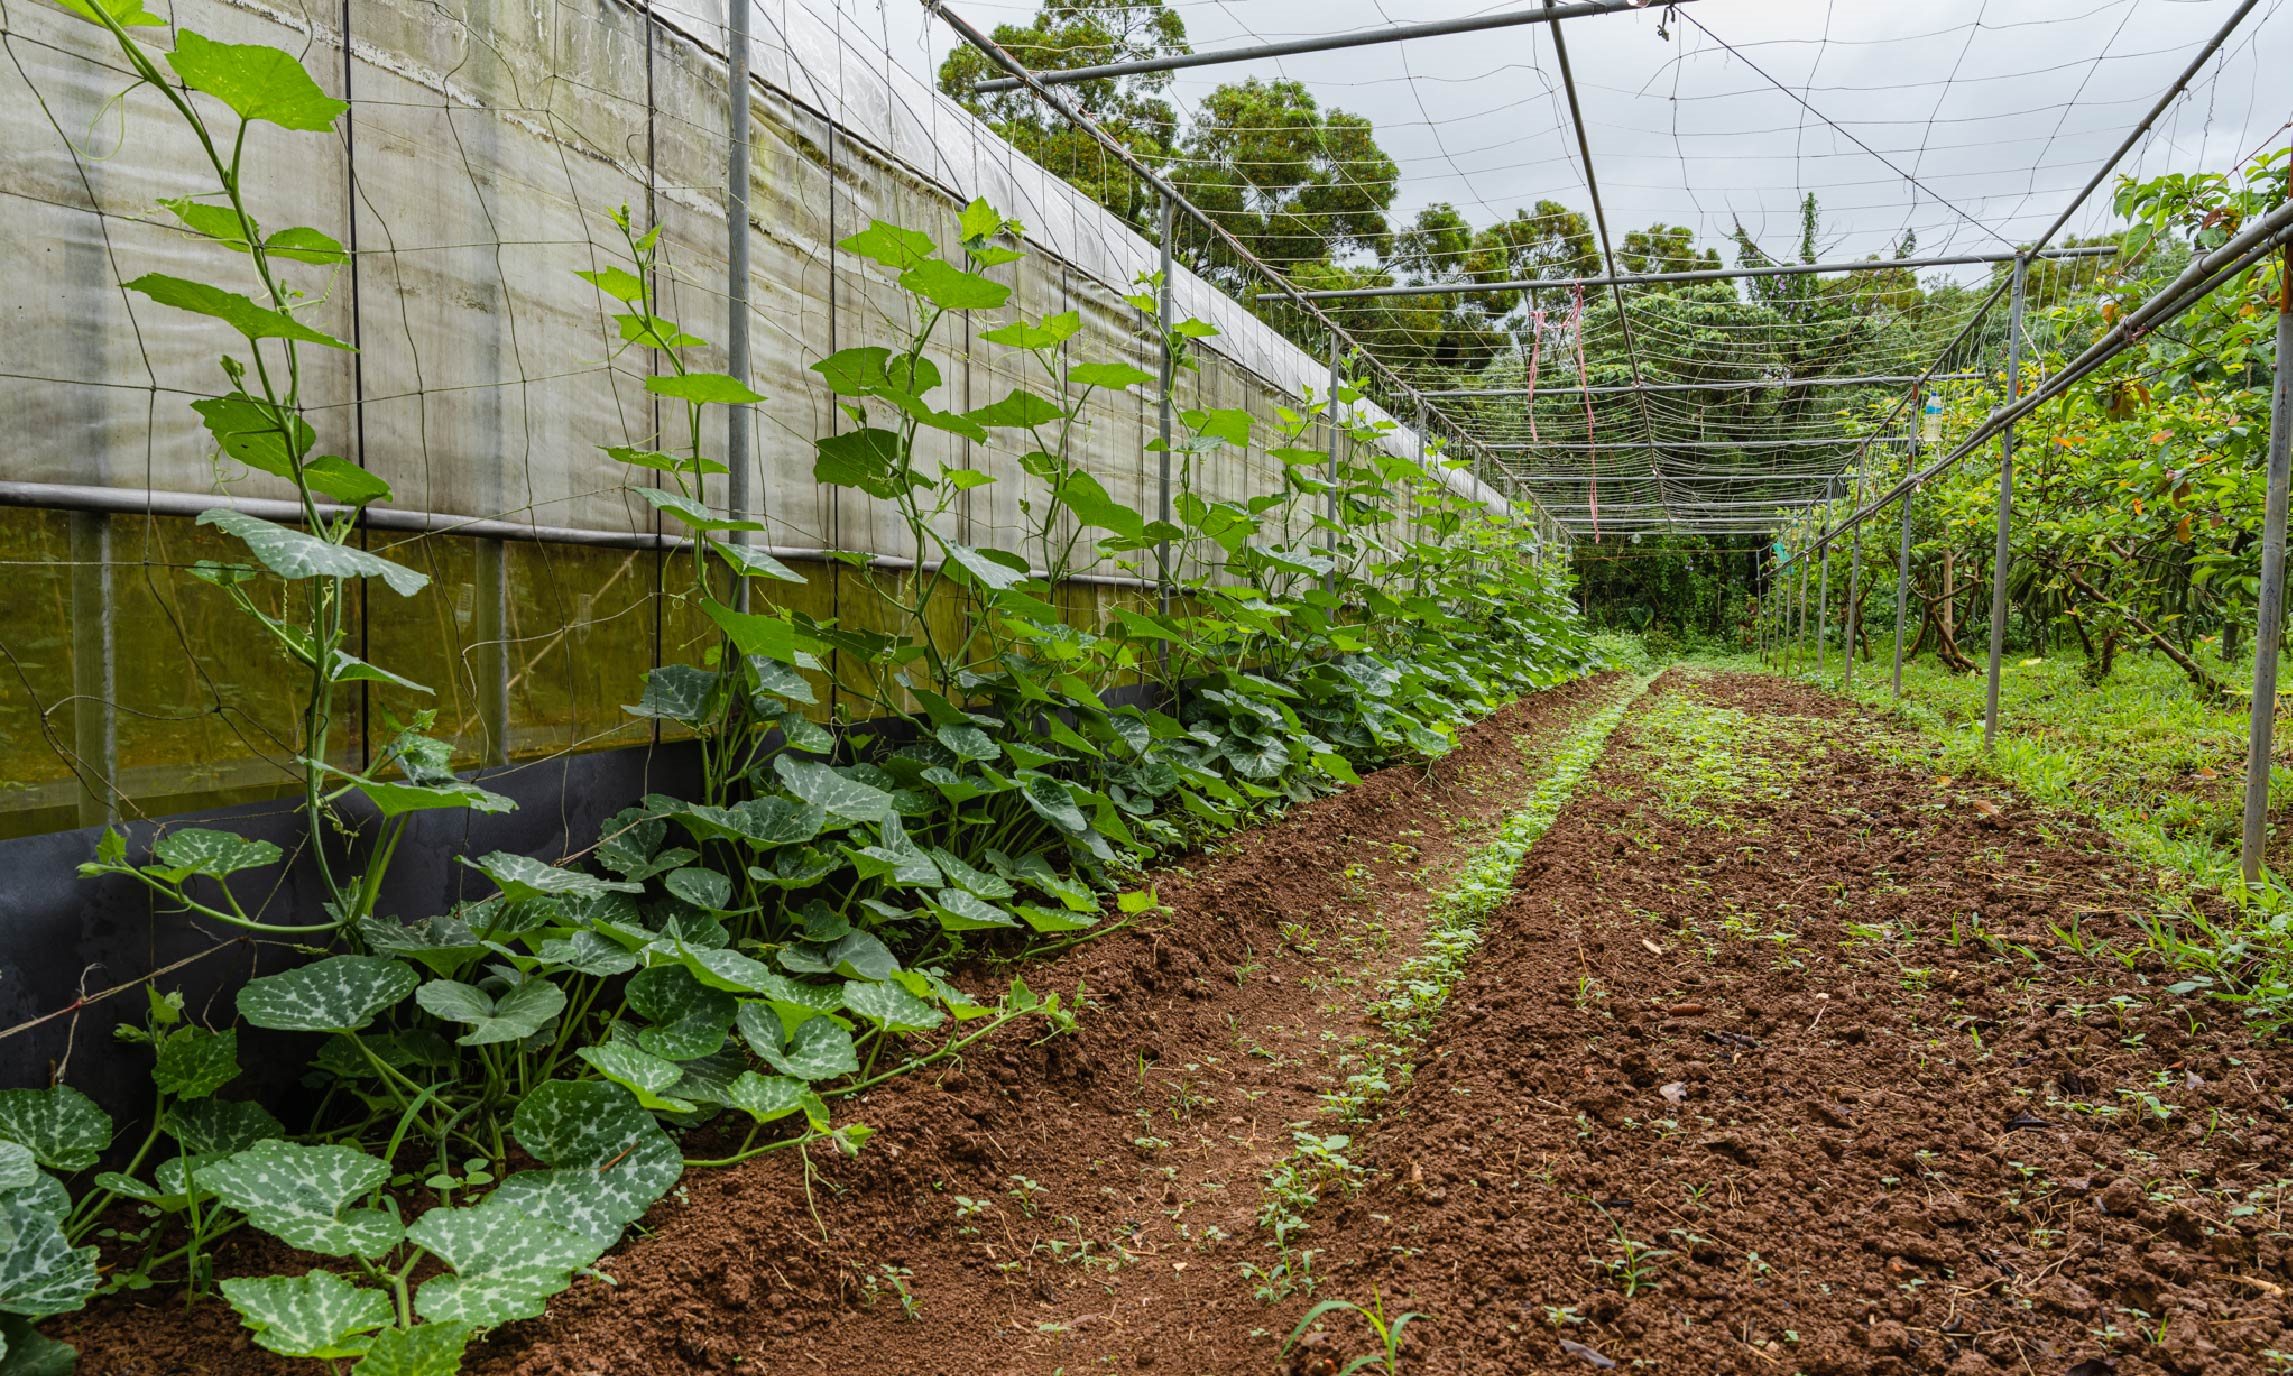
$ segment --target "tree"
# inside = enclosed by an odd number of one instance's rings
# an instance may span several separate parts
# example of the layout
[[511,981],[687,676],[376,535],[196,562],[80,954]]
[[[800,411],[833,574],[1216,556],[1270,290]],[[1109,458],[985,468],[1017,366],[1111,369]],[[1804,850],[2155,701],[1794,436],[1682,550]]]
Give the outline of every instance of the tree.
[[[1399,168],[1376,142],[1371,121],[1335,108],[1325,113],[1302,82],[1253,80],[1218,87],[1197,110],[1183,144],[1184,170],[1176,179],[1179,189],[1274,270],[1289,276],[1308,265],[1340,263],[1349,255],[1378,253],[1385,248],[1389,229],[1385,213],[1394,200]],[[1239,286],[1239,274],[1221,262],[1198,227],[1189,226],[1182,241],[1208,277]]]
[[[1134,227],[1144,229],[1158,213],[1150,192],[1127,167],[1035,96],[1022,90],[981,94],[979,83],[1004,74],[979,51],[967,45],[956,48],[939,69],[939,88],[971,110],[1028,157],[1075,186]],[[1047,0],[1029,25],[998,25],[992,38],[1032,71],[1054,71],[1189,52],[1183,18],[1161,0]],[[1101,126],[1149,166],[1165,167],[1176,149],[1177,111],[1164,96],[1170,81],[1168,72],[1087,81],[1068,88]]]

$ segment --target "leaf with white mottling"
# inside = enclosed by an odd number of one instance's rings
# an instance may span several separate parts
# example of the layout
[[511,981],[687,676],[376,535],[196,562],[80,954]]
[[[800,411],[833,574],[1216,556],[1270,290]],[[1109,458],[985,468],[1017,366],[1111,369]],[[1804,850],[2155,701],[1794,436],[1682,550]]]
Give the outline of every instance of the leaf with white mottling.
[[181,828],[161,836],[153,845],[154,858],[177,880],[194,874],[219,878],[246,869],[275,864],[281,857],[280,848],[271,842],[246,838],[229,832],[205,828]]
[[331,1272],[314,1269],[299,1277],[275,1276],[223,1279],[219,1288],[254,1335],[255,1344],[283,1356],[329,1360],[358,1356],[368,1348],[372,1331],[391,1324],[395,1316],[389,1295],[382,1291],[356,1285]]
[[929,1030],[944,1021],[945,1014],[894,984],[886,982],[855,981],[846,984],[843,1003],[847,1009],[891,1032],[913,1032]]
[[247,1217],[251,1224],[296,1248],[325,1255],[375,1257],[395,1246],[403,1233],[397,1218],[381,1210],[351,1207],[355,1201],[372,1193],[390,1177],[388,1164],[353,1147],[267,1141],[194,1170],[195,1183]]
[[461,1046],[475,1046],[523,1040],[540,1031],[564,1009],[566,1001],[563,991],[546,980],[533,978],[516,985],[497,999],[474,986],[450,980],[431,980],[416,991],[416,1002],[441,1019],[471,1025],[471,1031],[456,1039]]
[[892,795],[818,762],[799,761],[787,755],[778,755],[774,761],[775,769],[791,792],[799,799],[831,815],[850,821],[882,823],[893,811]]
[[691,1113],[698,1107],[689,1101],[674,1097],[669,1093],[684,1075],[676,1063],[653,1055],[635,1046],[617,1042],[579,1048],[576,1054],[608,1080],[630,1091],[643,1107],[660,1112]]
[[65,1085],[42,1089],[0,1089],[0,1141],[16,1142],[29,1150],[41,1165],[53,1170],[72,1172],[91,1168],[111,1141],[112,1125],[108,1116],[87,1096]]
[[353,1372],[353,1376],[460,1376],[464,1355],[474,1331],[471,1325],[452,1322],[429,1322],[410,1328],[389,1328],[378,1334]]
[[761,1046],[753,1047],[770,1066],[784,1075],[807,1081],[830,1080],[859,1070],[858,1059],[850,1032],[829,1018],[821,1017],[806,1021],[794,1029],[783,1046],[769,1051]]
[[6,1193],[33,1187],[41,1177],[36,1159],[29,1148],[11,1141],[0,1141],[0,1193]]
[[164,1035],[157,1045],[152,1077],[156,1088],[177,1099],[194,1100],[208,1097],[240,1074],[236,1028],[216,1033],[186,1027]]
[[36,1319],[80,1309],[97,1285],[96,1247],[74,1248],[65,1236],[58,1218],[28,1197],[28,1191],[0,1195],[0,1312]]
[[791,1078],[762,1076],[753,1071],[745,1071],[732,1084],[727,1097],[731,1106],[750,1116],[759,1124],[770,1122],[797,1112],[804,1107],[804,1099],[812,1093],[802,1081]]
[[416,1307],[422,1318],[432,1322],[460,1322],[483,1328],[541,1315],[546,1299],[570,1286],[573,1272],[592,1266],[605,1249],[593,1239],[490,1199],[474,1208],[431,1209],[407,1228],[408,1238],[451,1266],[454,1275],[431,1278],[417,1293]]
[[415,990],[421,979],[414,969],[400,960],[340,954],[278,974],[253,979],[237,995],[238,1011],[253,1025],[271,1030],[357,1032]]
[[463,860],[493,880],[505,896],[513,900],[558,897],[594,898],[609,893],[642,893],[643,884],[603,880],[597,877],[558,867],[528,856],[496,851],[474,861]]
[[257,559],[279,577],[291,580],[314,578],[359,579],[377,576],[402,597],[411,597],[429,583],[427,575],[350,545],[336,544],[303,531],[279,525],[245,513],[224,509],[212,509],[199,516],[197,524],[217,527],[241,539]]

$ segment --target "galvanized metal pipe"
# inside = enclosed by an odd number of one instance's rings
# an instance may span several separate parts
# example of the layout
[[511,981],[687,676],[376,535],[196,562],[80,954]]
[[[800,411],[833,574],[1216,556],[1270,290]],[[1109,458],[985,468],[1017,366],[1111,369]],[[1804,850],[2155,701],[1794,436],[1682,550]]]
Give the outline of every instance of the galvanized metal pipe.
[[2036,258],[2053,260],[2116,256],[2116,246],[2098,245],[2035,251],[2026,255],[2008,252],[1943,255],[1912,259],[1869,259],[1807,264],[1775,264],[1753,267],[1687,270],[1648,274],[1606,274],[1592,277],[1525,279],[1494,282],[1430,283],[1296,292],[1294,297],[1312,302],[1402,296],[1451,295],[1599,287],[1621,287],[1779,277],[2005,263]]
[[[1901,701],[1905,627],[1912,542],[1912,505],[1917,488],[1906,489],[1902,496],[1892,675],[1892,695],[1896,701]],[[1909,467],[1916,468],[1919,440],[1920,408],[1914,393],[1908,462]]]
[[2241,870],[2249,885],[2259,880],[2266,856],[2268,792],[2271,768],[2280,640],[2283,626],[2289,479],[2293,479],[2293,247],[2282,256],[2270,441],[2253,690],[2249,721],[2249,746],[2244,794]]
[[[745,387],[752,373],[750,324],[751,30],[750,0],[728,0],[727,56],[729,113],[726,155],[727,271],[727,373]],[[726,407],[727,514],[734,520],[749,520],[751,507],[752,407],[736,403]],[[732,605],[744,611],[748,605],[748,578],[732,579]],[[748,531],[728,532],[735,543],[748,544]]]
[[[2001,461],[1998,488],[1992,586],[1990,640],[1985,702],[1984,744],[1987,751],[1995,745],[2008,605],[2007,583],[2010,560],[2012,502],[2014,428],[2011,421],[2000,430]],[[2014,267],[2009,322],[2007,389],[2010,402],[2019,396],[2022,333],[2026,288],[2026,263],[2018,258]]]
[[1634,393],[1693,392],[1722,390],[1790,389],[1917,384],[1926,381],[1979,379],[1983,374],[1971,373],[1850,376],[1829,376],[1806,378],[1746,378],[1716,379],[1706,382],[1678,382],[1630,384],[1539,386],[1533,392],[1527,388],[1479,388],[1431,389],[1422,394],[1430,398],[1461,398],[1576,397],[1587,395],[1613,395]]

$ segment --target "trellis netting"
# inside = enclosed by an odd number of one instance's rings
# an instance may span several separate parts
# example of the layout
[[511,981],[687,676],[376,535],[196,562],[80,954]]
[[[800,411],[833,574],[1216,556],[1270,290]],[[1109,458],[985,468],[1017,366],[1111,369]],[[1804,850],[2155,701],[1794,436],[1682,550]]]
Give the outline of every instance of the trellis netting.
[[[572,274],[612,263],[614,207],[662,226],[665,307],[720,345],[727,325],[725,12],[703,0],[492,6],[354,0],[317,12],[214,0],[175,0],[172,22],[218,39],[286,46],[351,108],[335,140],[255,136],[252,212],[265,223],[315,225],[354,250],[301,319],[356,344],[356,352],[308,351],[305,384],[320,442],[391,484],[367,539],[437,578],[432,597],[366,602],[359,631],[368,650],[440,691],[434,704],[373,687],[351,753],[393,719],[433,704],[465,763],[509,762],[650,740],[621,710],[647,666],[684,656],[697,634],[657,599],[660,520],[601,446],[641,441],[657,429],[640,350],[617,355],[608,302]],[[182,193],[198,150],[155,101],[120,98],[129,78],[102,30],[39,0],[0,4],[0,191],[7,205],[0,268],[17,287],[15,320],[0,341],[0,394],[15,437],[0,482],[0,537],[15,583],[0,612],[9,683],[0,693],[0,837],[275,793],[291,697],[248,622],[183,591],[172,571],[229,550],[188,518],[222,497],[254,506],[292,495],[287,483],[218,459],[188,401],[223,389],[214,323],[157,306],[120,286],[146,271],[191,275],[212,245],[184,233],[156,202]],[[749,505],[784,558],[812,558],[797,609],[834,616],[849,569],[819,560],[825,550],[901,557],[884,512],[813,481],[811,442],[838,419],[809,364],[839,348],[891,338],[908,323],[905,298],[879,269],[832,247],[876,217],[952,239],[961,203],[979,195],[1028,227],[1011,310],[1081,312],[1077,356],[1155,366],[1156,337],[1121,295],[1158,266],[1157,248],[893,62],[876,42],[798,0],[767,0],[752,11],[751,317],[757,390]],[[1245,408],[1261,418],[1328,390],[1329,367],[1181,268],[1173,311],[1218,327],[1177,389],[1180,406]],[[1152,509],[1156,402],[1145,388],[1099,396],[1084,462],[1119,499]],[[955,404],[985,405],[1019,381],[958,337],[935,355]],[[948,535],[993,545],[1017,534],[1018,481],[965,493]],[[1267,489],[1279,464],[1257,451],[1202,478],[1211,498]],[[1129,572],[1100,564],[1067,591],[1081,616],[1140,590]],[[1012,478],[1014,455],[943,435],[946,459]],[[1450,473],[1459,489],[1501,503],[1468,472]],[[1384,442],[1414,455],[1420,439],[1400,426]]]

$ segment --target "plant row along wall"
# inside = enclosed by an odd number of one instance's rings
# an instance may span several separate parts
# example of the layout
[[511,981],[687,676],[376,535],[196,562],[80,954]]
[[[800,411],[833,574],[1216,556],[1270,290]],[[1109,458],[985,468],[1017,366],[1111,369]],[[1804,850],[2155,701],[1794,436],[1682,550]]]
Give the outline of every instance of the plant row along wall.
[[[79,868],[88,881],[137,885],[169,920],[279,953],[228,1002],[196,1007],[158,982],[74,1012],[150,1065],[151,1106],[128,1133],[68,1083],[0,1093],[0,1369],[58,1370],[69,1358],[32,1326],[111,1288],[176,1285],[229,1302],[267,1350],[372,1372],[453,1372],[475,1334],[541,1312],[692,1166],[867,1143],[850,1095],[1003,1031],[1057,1036],[1084,1007],[1011,978],[990,991],[967,970],[1153,907],[1134,879],[1148,860],[1356,778],[1360,767],[1448,750],[1458,724],[1591,663],[1536,530],[1399,444],[1348,388],[1308,404],[1215,405],[1216,378],[1191,382],[1167,452],[1176,488],[1168,520],[1092,460],[1152,375],[1063,299],[1029,301],[1025,228],[986,200],[839,227],[838,333],[778,381],[815,406],[760,503],[820,502],[861,547],[832,557],[828,592],[762,542],[776,527],[724,508],[724,408],[773,403],[717,366],[663,216],[609,206],[548,249],[557,271],[516,297],[602,320],[614,424],[580,437],[627,498],[679,537],[659,562],[664,661],[623,685],[624,713],[692,742],[694,787],[633,799],[569,856],[460,852],[470,897],[423,912],[384,903],[393,866],[425,818],[504,813],[514,800],[464,773],[429,704],[438,694],[364,632],[382,609],[451,592],[359,520],[433,474],[349,459],[338,362],[383,332],[334,318],[351,249],[295,199],[299,153],[342,134],[347,107],[291,52],[168,26],[139,0],[60,0],[73,45],[104,44],[128,133],[183,151],[155,208],[174,221],[163,259],[120,251],[118,290],[144,332],[208,354],[205,380],[152,403],[184,414],[225,471],[263,474],[291,510],[217,506],[196,517],[215,553],[174,571],[186,597],[236,615],[254,640],[236,672],[282,683],[277,737],[302,825],[296,853],[222,825],[103,830]],[[1161,316],[1151,278],[1121,299],[1190,378],[1206,372],[1217,323]],[[307,1058],[307,1102],[266,1106],[242,1084],[241,1037]],[[251,1276],[216,1266],[218,1240],[251,1229],[321,1263]],[[1111,567],[1171,595],[1078,606],[1075,577]],[[501,340],[464,357],[483,382]],[[424,379],[443,408],[460,375]]]
[[[2175,664],[2201,699],[2221,703],[2243,679],[2257,609],[2277,313],[2289,290],[2280,253],[2234,277],[2016,428],[2014,509],[2010,537],[2008,644],[2026,652],[2079,654],[2095,682],[2109,677],[2121,652],[2153,652]],[[2110,236],[2121,253],[2091,281],[2052,264],[2032,268],[2022,386],[2026,392],[2168,283],[2198,255],[2216,249],[2287,196],[2287,151],[2279,146],[2231,173],[2178,173],[2118,183],[2114,206],[2127,227]],[[1997,512],[1998,450],[1994,444],[1930,480],[1911,499],[1913,544],[1904,638],[1906,654],[1929,653],[1952,670],[1980,670],[1987,646]],[[1986,332],[1965,344],[1966,361],[1991,372],[1984,382],[1946,384],[1925,463],[1957,443],[2006,401],[2003,298]],[[1865,525],[1857,623],[1859,653],[1885,658],[1892,642],[1900,511],[1892,507]],[[1872,462],[1858,502],[1845,487],[1831,508],[1812,508],[1781,537],[1795,549],[1901,478],[1905,471],[1893,453]],[[1832,543],[1831,644],[1844,632],[1851,540]],[[1774,586],[1765,611],[1798,618],[1798,565]],[[1818,594],[1810,582],[1807,622],[1813,626]]]

